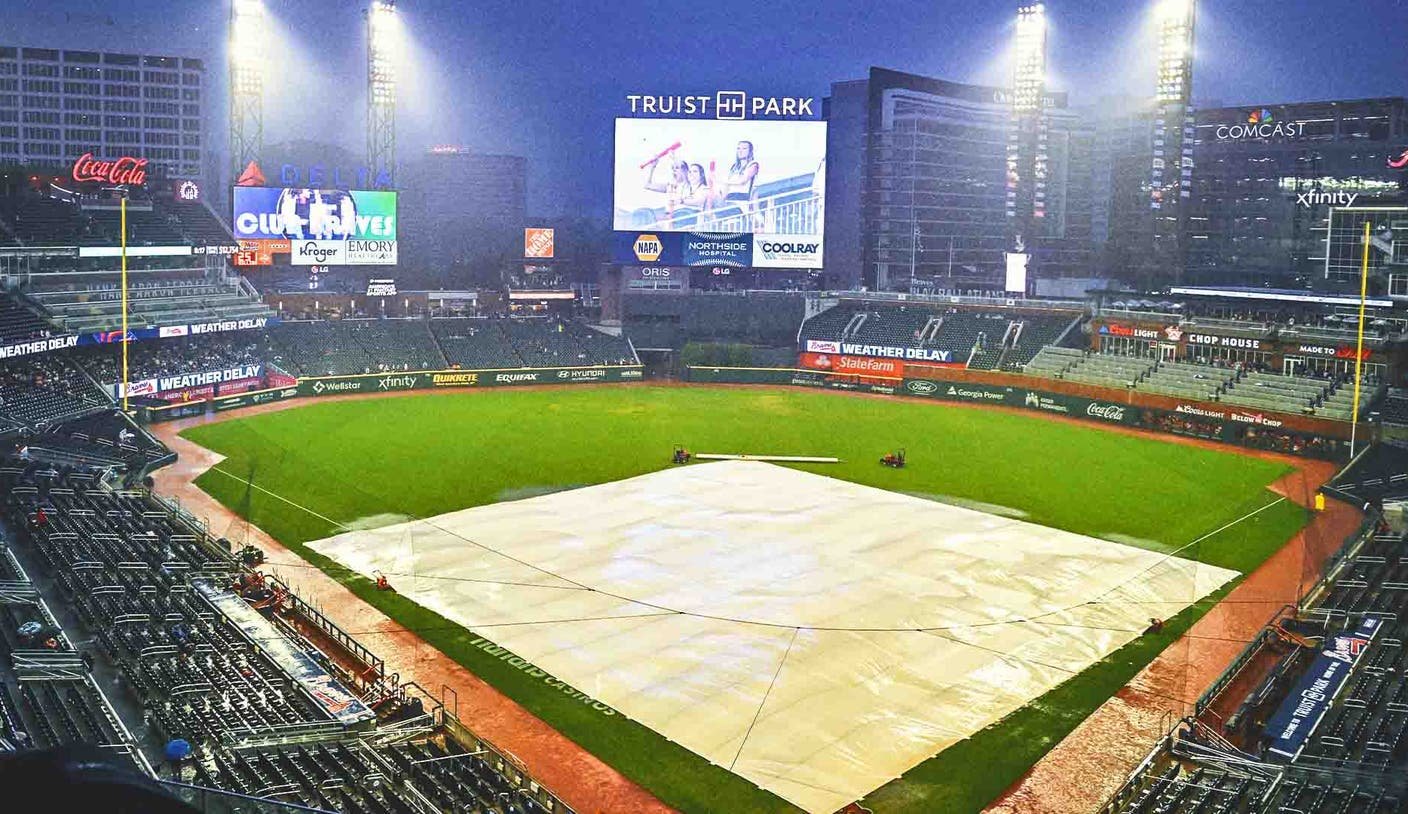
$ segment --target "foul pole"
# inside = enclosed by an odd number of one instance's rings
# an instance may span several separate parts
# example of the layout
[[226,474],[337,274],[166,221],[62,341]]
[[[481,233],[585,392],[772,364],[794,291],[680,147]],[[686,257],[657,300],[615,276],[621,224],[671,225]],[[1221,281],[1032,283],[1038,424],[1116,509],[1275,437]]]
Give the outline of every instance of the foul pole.
[[1357,429],[1360,408],[1365,309],[1370,250],[1371,222],[1367,219],[1364,224],[1362,265],[1355,365],[1355,376],[1353,398],[1351,442],[1350,454],[1352,459],[1356,451]]

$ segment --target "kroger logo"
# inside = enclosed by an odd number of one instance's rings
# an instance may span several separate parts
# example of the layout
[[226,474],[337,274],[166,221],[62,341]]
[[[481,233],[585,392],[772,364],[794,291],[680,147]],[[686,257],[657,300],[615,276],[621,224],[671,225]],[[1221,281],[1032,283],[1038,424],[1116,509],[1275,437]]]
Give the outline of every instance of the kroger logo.
[[938,389],[938,385],[929,381],[915,380],[907,383],[906,388],[913,393],[923,395],[929,395],[935,393]]
[[299,256],[311,259],[318,263],[324,263],[338,254],[338,249],[333,247],[320,246],[317,242],[308,242],[299,246]]

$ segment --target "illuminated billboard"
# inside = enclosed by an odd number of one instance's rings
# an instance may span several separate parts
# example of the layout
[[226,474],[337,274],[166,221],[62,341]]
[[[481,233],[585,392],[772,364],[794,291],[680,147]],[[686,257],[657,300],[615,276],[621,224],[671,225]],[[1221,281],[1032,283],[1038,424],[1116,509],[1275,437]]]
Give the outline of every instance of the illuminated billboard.
[[233,188],[233,222],[235,238],[242,240],[392,241],[397,239],[396,226],[397,200],[395,191],[379,191],[237,186]]
[[554,243],[555,233],[553,228],[537,228],[529,227],[524,229],[524,258],[554,258]]
[[613,229],[619,233],[631,233],[632,244],[641,235],[684,232],[747,243],[752,247],[747,265],[784,268],[816,268],[821,266],[826,139],[825,121],[749,121],[702,119],[620,119],[616,120]]

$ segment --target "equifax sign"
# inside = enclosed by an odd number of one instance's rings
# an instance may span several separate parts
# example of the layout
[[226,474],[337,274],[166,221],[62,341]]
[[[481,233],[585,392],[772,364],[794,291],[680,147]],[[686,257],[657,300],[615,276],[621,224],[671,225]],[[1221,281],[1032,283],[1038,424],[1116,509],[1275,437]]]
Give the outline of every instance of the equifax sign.
[[75,161],[71,174],[74,182],[98,182],[116,185],[127,185],[140,186],[146,184],[148,159],[125,156],[109,161],[95,159],[92,153],[85,153]]

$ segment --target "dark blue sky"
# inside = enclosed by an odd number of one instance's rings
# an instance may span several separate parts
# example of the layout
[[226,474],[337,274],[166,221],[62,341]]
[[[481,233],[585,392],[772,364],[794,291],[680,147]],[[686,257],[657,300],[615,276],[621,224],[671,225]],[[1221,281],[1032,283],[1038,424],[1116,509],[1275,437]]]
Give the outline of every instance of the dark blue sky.
[[[399,134],[402,155],[436,142],[462,144],[484,151],[520,153],[530,159],[530,212],[553,215],[579,211],[604,220],[609,206],[612,118],[623,111],[626,93],[710,92],[721,87],[779,94],[824,96],[832,81],[861,77],[871,64],[959,81],[998,83],[1004,74],[1004,52],[1016,3],[986,0],[909,2],[642,2],[638,0],[398,0],[413,47],[403,78]],[[1408,0],[1200,0],[1195,95],[1201,103],[1243,104],[1408,94]],[[279,32],[273,38],[277,76],[270,85],[265,142],[305,137],[333,141],[363,153],[365,42],[360,0],[265,0]],[[206,57],[216,86],[223,86],[228,0],[0,0],[0,42],[55,47],[128,49]],[[1106,92],[1147,92],[1152,83],[1146,23],[1155,0],[1049,0],[1052,87],[1070,92],[1072,105],[1093,104]],[[226,101],[217,89],[208,119],[218,147],[226,142]]]

